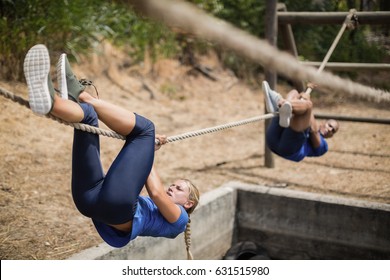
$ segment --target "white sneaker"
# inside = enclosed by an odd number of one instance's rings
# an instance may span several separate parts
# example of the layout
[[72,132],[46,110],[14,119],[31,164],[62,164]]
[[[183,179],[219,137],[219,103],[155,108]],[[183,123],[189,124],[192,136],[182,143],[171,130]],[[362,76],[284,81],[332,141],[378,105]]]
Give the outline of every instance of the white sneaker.
[[30,109],[31,107],[32,111],[40,115],[44,115],[48,114],[51,110],[53,105],[55,92],[52,82],[50,78],[50,60],[49,53],[46,47],[41,44],[39,44],[32,47],[28,52],[25,58],[23,68],[24,66],[24,73],[28,87]]
[[57,69],[56,67],[57,73],[57,77],[58,85],[61,97],[61,98],[66,99],[68,99],[68,90],[66,76],[66,55],[64,52],[60,57],[57,63]]
[[290,126],[290,120],[292,116],[292,106],[290,102],[286,101],[279,109],[279,125],[286,128]]
[[267,81],[263,81],[262,83],[262,87],[264,94],[266,110],[269,113],[273,113],[278,111],[278,102],[282,97],[280,94],[272,90],[271,89]]

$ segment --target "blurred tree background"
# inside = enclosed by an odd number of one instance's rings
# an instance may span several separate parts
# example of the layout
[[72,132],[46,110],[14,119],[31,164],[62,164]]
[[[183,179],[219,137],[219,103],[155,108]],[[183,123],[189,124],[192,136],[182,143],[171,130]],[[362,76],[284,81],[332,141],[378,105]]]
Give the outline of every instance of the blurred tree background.
[[[146,52],[155,60],[162,57],[168,57],[181,59],[189,53],[201,53],[215,48],[224,66],[233,70],[238,77],[244,78],[262,71],[261,66],[253,64],[220,47],[188,37],[184,34],[178,34],[162,25],[137,15],[126,6],[114,1],[94,0],[0,0],[0,79],[11,81],[16,80],[23,81],[23,61],[26,51],[35,44],[40,43],[47,45],[54,60],[62,52],[67,52],[71,59],[77,60],[80,55],[87,55],[96,50],[103,40],[107,40],[116,46],[125,48],[135,63],[142,61]],[[344,35],[330,61],[382,63],[389,61],[389,26],[361,26],[356,30]],[[264,38],[264,20],[266,0],[189,0],[200,8],[217,17],[225,20],[257,37]],[[314,61],[322,61],[341,26],[335,25],[293,25],[293,31],[299,54],[303,59]],[[280,2],[285,4],[289,11],[348,11],[352,8],[362,11],[390,10],[390,0],[284,0]],[[279,48],[284,48],[280,40]]]

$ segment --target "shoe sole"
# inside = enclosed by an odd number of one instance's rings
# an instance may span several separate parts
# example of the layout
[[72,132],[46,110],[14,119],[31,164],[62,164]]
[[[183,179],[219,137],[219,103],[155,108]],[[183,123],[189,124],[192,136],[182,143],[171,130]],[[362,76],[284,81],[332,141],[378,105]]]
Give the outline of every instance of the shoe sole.
[[48,85],[48,80],[50,68],[50,59],[49,54],[47,48],[43,45],[36,45],[30,49],[27,54],[24,61],[24,72],[26,80],[28,86],[29,100],[30,107],[33,112],[41,115],[45,115],[49,113],[52,107],[52,103]]
[[66,54],[61,54],[59,61],[58,59],[57,68],[57,76],[59,89],[61,97],[61,98],[66,99],[68,99],[68,91],[66,79],[66,68],[65,66]]
[[275,111],[275,110],[271,101],[270,95],[269,92],[270,89],[268,83],[265,81],[263,81],[262,85],[262,89],[264,93],[265,103],[266,111],[269,113],[274,113]]
[[291,103],[287,102],[285,102],[279,109],[279,125],[286,128],[290,126],[290,120],[292,116],[292,108]]

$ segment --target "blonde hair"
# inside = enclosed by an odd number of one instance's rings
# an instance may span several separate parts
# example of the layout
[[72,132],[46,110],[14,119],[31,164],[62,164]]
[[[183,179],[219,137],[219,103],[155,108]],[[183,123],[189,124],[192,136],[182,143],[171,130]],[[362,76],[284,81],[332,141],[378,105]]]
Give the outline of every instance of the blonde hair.
[[188,186],[190,191],[189,194],[189,198],[193,203],[192,207],[186,210],[188,214],[189,218],[184,234],[185,244],[186,244],[187,258],[189,260],[193,260],[193,256],[190,250],[191,244],[191,229],[190,225],[191,221],[190,215],[194,210],[198,204],[199,203],[200,195],[198,188],[189,180],[187,179],[180,179],[185,182],[186,182]]

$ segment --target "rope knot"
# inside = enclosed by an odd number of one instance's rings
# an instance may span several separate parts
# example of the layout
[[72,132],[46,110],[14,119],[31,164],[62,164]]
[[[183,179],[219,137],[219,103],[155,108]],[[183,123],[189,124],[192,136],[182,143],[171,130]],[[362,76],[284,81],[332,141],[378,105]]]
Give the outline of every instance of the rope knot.
[[359,24],[358,19],[358,17],[356,13],[357,12],[356,9],[351,9],[349,14],[346,19],[345,22],[347,29],[352,30],[356,29],[357,28]]

